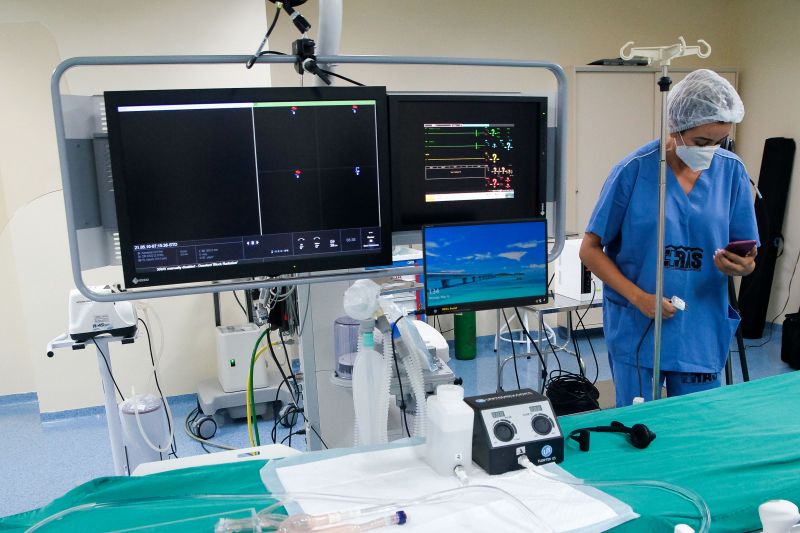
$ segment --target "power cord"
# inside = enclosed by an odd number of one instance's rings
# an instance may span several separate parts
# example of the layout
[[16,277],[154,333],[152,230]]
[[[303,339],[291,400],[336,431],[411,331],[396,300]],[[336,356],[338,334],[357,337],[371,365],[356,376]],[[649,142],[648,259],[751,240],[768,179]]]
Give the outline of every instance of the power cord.
[[405,316],[404,314],[394,322],[389,333],[391,337],[392,350],[395,370],[396,372],[401,398],[400,407],[402,414],[403,420],[407,435],[409,438],[411,436],[407,419],[407,415],[405,399],[399,367],[395,345],[394,333],[397,329],[397,325]]
[[643,386],[641,373],[640,358],[640,350],[643,343],[650,329],[654,325],[654,321],[652,318],[649,322],[647,327],[644,331],[638,343],[635,356],[635,360],[637,372],[639,388],[639,397],[643,398]]
[[[558,416],[592,410],[599,409],[599,392],[593,383],[583,375],[563,370],[556,355],[556,360],[559,366],[548,375],[547,383],[543,384],[543,388],[550,399]],[[555,348],[547,335],[546,339],[551,350],[555,356]]]
[[237,303],[245,315],[247,317],[248,317],[248,313],[241,301],[240,301],[238,296],[235,291],[231,291]]
[[[542,366],[542,377],[547,376],[547,366],[546,361],[542,355],[537,344],[533,339],[530,333],[524,324],[523,320],[517,307],[514,307],[515,312],[518,320],[521,326],[523,331],[530,341],[536,351]],[[547,334],[544,335],[547,337]],[[544,378],[542,381],[544,382]],[[548,339],[549,342],[549,336]]]
[[746,346],[746,348],[759,348],[771,342],[774,330],[775,321],[784,313],[788,305],[791,295],[791,289],[793,281],[794,280],[798,265],[800,262],[800,251],[794,265],[787,290],[787,296],[781,309],[773,318],[770,322],[768,336],[767,340],[759,344]]
[[123,402],[125,399],[124,395],[122,394],[121,390],[116,381],[111,370],[109,362],[105,354],[99,346],[94,338],[91,339],[99,353],[100,353],[103,359],[109,374],[118,394]]
[[[596,375],[592,383],[595,385],[599,376],[599,366],[597,357],[590,337],[583,321],[583,320],[591,309],[595,299],[596,291],[596,285],[594,280],[592,280],[591,287],[592,295],[589,304],[582,315],[575,311],[575,315],[578,319],[578,326],[583,328],[584,335],[588,343],[594,359],[596,370]],[[579,359],[579,361],[582,361],[582,357],[580,356],[580,352],[577,347],[577,343],[575,343],[576,355]],[[577,331],[577,326],[574,330]],[[573,334],[573,340],[575,337]]]
[[516,352],[515,347],[515,341],[513,337],[511,327],[504,308],[502,311],[510,338],[510,343],[512,351],[512,355],[514,371],[518,390],[522,388],[521,387],[518,369]]
[[278,52],[264,52],[262,51],[274,29],[280,14],[282,5],[276,3],[276,11],[271,24],[269,25],[268,29],[257,50],[250,59],[246,62],[246,68],[250,70],[260,57],[268,53],[272,53],[276,54],[285,55]]

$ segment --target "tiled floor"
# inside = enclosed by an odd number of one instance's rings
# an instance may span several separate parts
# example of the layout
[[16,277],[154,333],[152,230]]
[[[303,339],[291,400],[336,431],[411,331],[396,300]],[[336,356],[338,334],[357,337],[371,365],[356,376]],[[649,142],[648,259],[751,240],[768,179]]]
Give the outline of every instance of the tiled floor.
[[[108,475],[113,471],[104,413],[98,407],[87,414],[42,423],[33,394],[0,398],[0,425],[3,429],[0,450],[0,516],[22,512],[45,504],[81,483],[97,477]],[[472,360],[451,359],[450,367],[463,379],[466,395],[472,395],[496,391],[496,357],[493,348],[493,337],[483,337],[478,340],[476,358]],[[780,361],[780,328],[776,328],[771,341],[763,347],[749,349],[747,357],[752,380],[790,371],[789,367]],[[579,346],[586,361],[588,377],[602,381],[610,379],[605,343],[600,332],[594,332],[590,337],[598,359],[596,365],[588,343],[581,332]],[[222,426],[214,439],[240,448],[249,445],[245,423],[238,422]],[[533,359],[519,358],[517,366],[522,387],[538,388],[537,373]],[[176,420],[182,425],[184,417],[196,406],[193,396],[171,398],[170,403]],[[182,429],[176,433],[178,456],[185,456],[205,453],[199,445],[184,434]],[[504,388],[508,390],[517,387],[513,366],[510,362],[505,368],[503,376]],[[577,371],[575,356],[559,351],[560,364],[567,370]],[[269,438],[272,423],[261,422],[262,443]],[[503,342],[500,350],[501,358],[511,354],[510,343]],[[735,382],[741,381],[738,359],[735,355]],[[292,446],[304,450],[303,438],[293,439]],[[288,434],[286,429],[280,428],[278,441]],[[552,367],[556,360],[551,356],[548,364]],[[758,340],[747,344],[759,344]]]

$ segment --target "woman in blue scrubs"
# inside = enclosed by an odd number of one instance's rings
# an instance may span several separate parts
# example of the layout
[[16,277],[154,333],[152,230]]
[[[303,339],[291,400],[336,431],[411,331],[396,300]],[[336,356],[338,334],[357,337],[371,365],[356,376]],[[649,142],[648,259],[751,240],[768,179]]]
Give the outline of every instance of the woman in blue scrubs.
[[[755,247],[743,256],[723,250],[729,242],[758,239],[748,175],[740,158],[719,146],[727,140],[733,124],[743,120],[744,106],[734,88],[723,78],[709,70],[697,70],[675,85],[668,98],[668,135],[666,150],[667,172],[663,318],[660,368],[670,397],[719,386],[732,338],[740,318],[728,303],[727,276],[746,276],[754,270]],[[614,167],[606,181],[592,215],[581,246],[581,258],[585,265],[604,282],[604,329],[616,391],[617,406],[630,405],[635,397],[651,399],[653,359],[659,182],[659,141],[653,141],[633,152]],[[674,295],[686,302],[685,311],[678,311],[668,300]]]

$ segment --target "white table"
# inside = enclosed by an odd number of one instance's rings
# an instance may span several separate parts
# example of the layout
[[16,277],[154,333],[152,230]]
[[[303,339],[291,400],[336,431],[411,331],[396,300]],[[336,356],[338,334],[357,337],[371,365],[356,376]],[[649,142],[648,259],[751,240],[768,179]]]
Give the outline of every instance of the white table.
[[[572,312],[592,308],[602,307],[602,299],[588,300],[583,301],[572,299],[562,295],[554,294],[550,298],[547,304],[532,306],[524,306],[520,309],[524,312],[531,312],[537,315],[537,341],[542,339],[545,315],[563,312],[567,312],[567,321],[568,335],[573,329]],[[498,392],[502,391],[502,374],[505,364],[513,360],[515,356],[510,356],[502,360],[498,351],[497,356],[497,388]],[[534,357],[538,369],[536,375],[541,376],[542,367],[537,354],[528,351],[516,354],[516,359]],[[583,373],[585,374],[585,364],[579,354],[574,354]],[[499,338],[501,323],[501,311],[497,309],[497,335]],[[548,342],[547,351],[541,351],[546,363],[548,354],[555,352],[551,350]],[[509,333],[513,343],[513,334]],[[568,336],[567,341],[571,340]]]

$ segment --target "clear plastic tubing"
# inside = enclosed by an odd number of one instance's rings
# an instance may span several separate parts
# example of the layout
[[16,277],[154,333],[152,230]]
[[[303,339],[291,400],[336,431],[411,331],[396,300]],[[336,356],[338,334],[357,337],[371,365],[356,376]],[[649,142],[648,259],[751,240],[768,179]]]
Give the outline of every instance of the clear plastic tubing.
[[520,456],[518,463],[532,473],[546,480],[562,482],[574,486],[610,487],[629,486],[654,487],[673,493],[693,504],[697,510],[701,521],[698,533],[708,533],[710,529],[711,518],[709,509],[705,501],[695,492],[671,483],[658,480],[597,480],[573,478],[566,478],[558,476],[550,476],[542,474],[525,456]]

